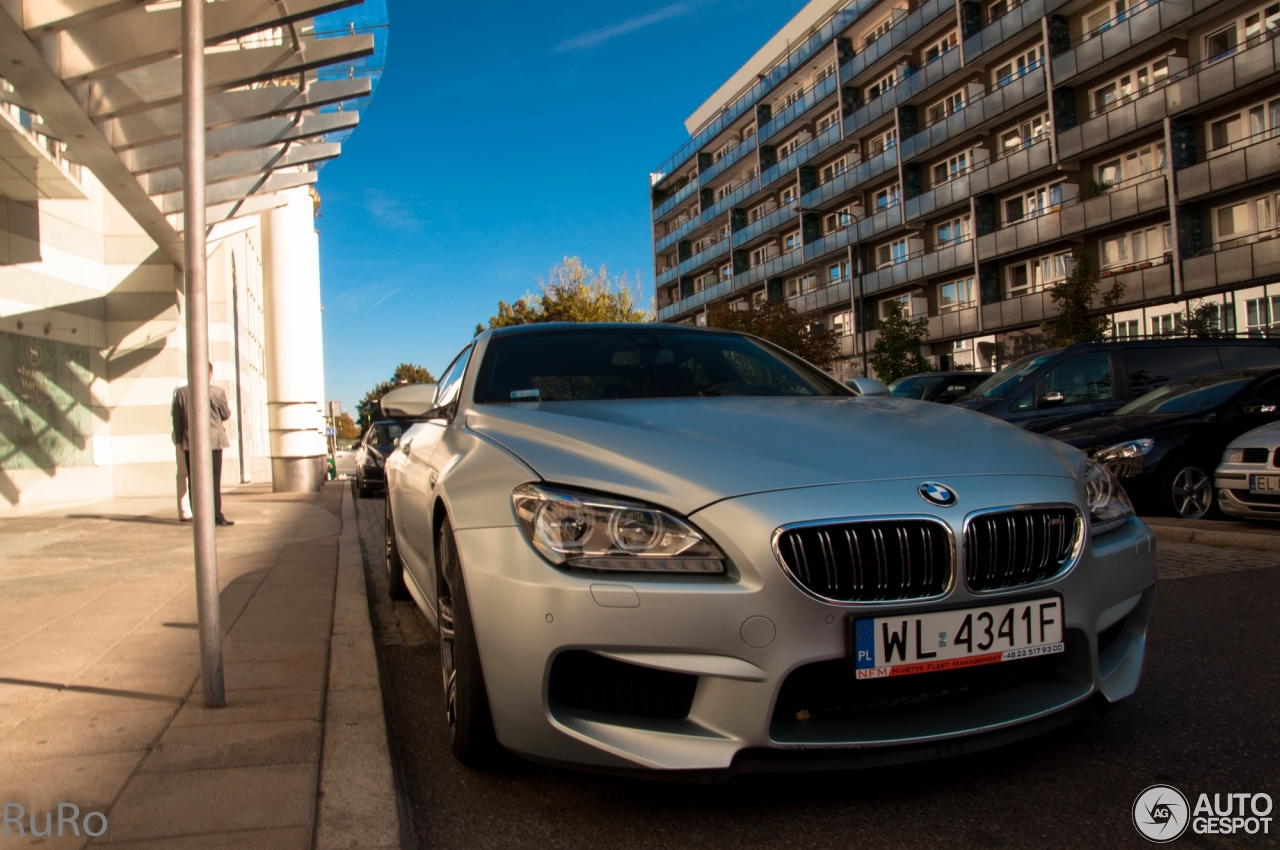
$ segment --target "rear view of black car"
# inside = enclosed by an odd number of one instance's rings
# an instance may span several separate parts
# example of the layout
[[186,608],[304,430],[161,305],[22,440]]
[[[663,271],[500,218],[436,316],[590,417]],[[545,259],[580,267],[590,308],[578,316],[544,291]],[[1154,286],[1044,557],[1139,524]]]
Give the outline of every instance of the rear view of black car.
[[1214,372],[1173,381],[1110,413],[1051,430],[1047,434],[1083,450],[1118,476],[1139,508],[1194,520],[1209,515],[1214,503],[1213,475],[1227,445],[1237,436],[1280,419],[1280,368],[1248,368]]
[[1260,367],[1280,367],[1280,339],[1173,339],[1082,344],[1030,354],[1003,368],[954,405],[977,410],[1039,433],[1108,413],[1173,380],[1229,369]]
[[402,424],[396,421],[386,420],[372,423],[361,440],[356,457],[357,470],[356,475],[357,491],[360,496],[368,496],[375,489],[383,489],[385,485],[385,477],[384,466],[386,457],[396,448],[395,441],[401,436],[403,429]]
[[966,395],[989,378],[989,374],[971,371],[923,373],[902,378],[889,385],[890,396],[897,398],[908,398],[949,404]]

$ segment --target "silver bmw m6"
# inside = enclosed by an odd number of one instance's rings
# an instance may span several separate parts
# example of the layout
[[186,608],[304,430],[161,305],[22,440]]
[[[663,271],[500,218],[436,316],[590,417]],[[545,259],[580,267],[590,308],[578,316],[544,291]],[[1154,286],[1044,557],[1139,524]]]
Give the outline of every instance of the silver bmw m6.
[[720,776],[751,770],[830,768],[904,762],[975,751],[1025,738],[1134,693],[1140,675],[1156,577],[1154,541],[1113,476],[1077,450],[978,413],[933,403],[855,396],[819,369],[756,337],[682,326],[544,323],[483,332],[448,366],[428,411],[405,433],[387,463],[387,568],[393,594],[414,600],[440,635],[440,665],[452,748],[464,762],[481,762],[502,747],[540,761],[607,771],[682,772]]

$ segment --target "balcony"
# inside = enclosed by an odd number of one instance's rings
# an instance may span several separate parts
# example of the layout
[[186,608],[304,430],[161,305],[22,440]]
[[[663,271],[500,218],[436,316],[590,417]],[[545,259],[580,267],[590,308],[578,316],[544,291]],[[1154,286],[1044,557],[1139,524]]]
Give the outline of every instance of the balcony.
[[760,236],[770,232],[797,218],[797,214],[794,206],[787,205],[771,212],[734,233],[733,238],[735,245],[744,246]]
[[680,275],[690,274],[696,269],[729,253],[730,242],[729,238],[723,238],[686,260],[680,263],[678,267]]
[[1205,103],[1271,79],[1280,69],[1280,40],[1270,33],[1265,40],[1253,42],[1245,49],[1231,56],[1213,61],[1202,62],[1171,75],[1158,85],[1106,112],[1059,133],[1057,141],[1060,159],[1067,160],[1098,147],[1116,143],[1131,135],[1159,124],[1164,118],[1192,110]]
[[1070,50],[1052,60],[1053,79],[1056,86],[1066,84],[1083,71],[1096,71],[1104,64],[1123,56],[1136,46],[1169,31],[1189,18],[1196,11],[1191,0],[1152,0],[1145,7],[1121,20],[1108,21],[1106,30],[1091,32],[1073,42]]
[[836,305],[848,306],[851,302],[850,281],[846,279],[788,299],[788,303],[799,315],[820,310]]
[[657,287],[661,287],[674,282],[678,277],[680,268],[676,265],[669,267],[658,273],[655,279]]
[[1061,217],[1063,204],[1059,204],[1038,215],[1005,225],[994,233],[979,236],[977,240],[978,258],[983,261],[1019,252],[1030,250],[1062,239]]
[[655,244],[655,253],[662,253],[668,249],[677,242],[695,231],[701,227],[701,215],[696,215],[661,238]]
[[1271,177],[1280,172],[1280,146],[1277,142],[1278,132],[1273,130],[1243,139],[1222,152],[1213,151],[1208,160],[1176,172],[1179,201],[1188,201]]
[[973,64],[983,53],[998,47],[1006,41],[1019,35],[1030,27],[1040,28],[1040,19],[1066,5],[1070,0],[1028,0],[1004,15],[992,21],[978,33],[965,40],[962,45],[966,63]]
[[758,135],[762,142],[776,135],[820,102],[833,94],[837,87],[837,74],[832,74],[810,88],[797,100],[760,128]]
[[1167,254],[1165,259],[1139,263],[1132,267],[1102,273],[1098,276],[1100,295],[1096,297],[1093,305],[1096,310],[1102,307],[1101,294],[1111,289],[1113,284],[1118,283],[1122,290],[1118,306],[1123,307],[1169,298],[1173,295],[1171,258]]
[[664,322],[717,300],[732,293],[733,289],[733,279],[728,279],[659,309],[657,315],[657,321]]
[[759,178],[753,178],[715,203],[710,209],[703,211],[700,222],[705,225],[710,223],[718,217],[747,198],[755,194],[760,188]]
[[844,30],[880,0],[854,0],[796,48],[781,62],[697,134],[683,145],[656,169],[655,173],[666,175],[674,172],[716,136],[751,108],[770,90],[832,41],[836,34]]
[[885,57],[901,55],[902,45],[945,13],[952,13],[956,0],[927,0],[915,9],[896,22],[890,31],[867,47],[856,53],[854,57],[841,66],[839,75],[842,85],[850,82]]
[[798,248],[772,258],[734,277],[735,291],[747,288],[756,284],[778,276],[802,264],[804,260],[804,251]]
[[968,102],[963,107],[945,118],[924,128],[916,134],[900,141],[901,155],[904,162],[909,161],[940,145],[960,138],[963,134],[975,131],[995,121],[1006,121],[1010,120],[1009,112],[1036,97],[1043,97],[1046,92],[1044,70],[1040,68]]
[[792,173],[797,168],[817,155],[838,143],[841,139],[840,126],[836,124],[821,133],[800,147],[794,152],[761,173],[761,188],[766,188],[784,176]]
[[898,162],[898,151],[896,146],[845,170],[845,172],[801,197],[801,207],[808,209],[817,209],[866,182],[896,170]]
[[918,283],[935,276],[962,269],[959,274],[973,274],[973,240],[946,245],[931,252],[919,252],[911,255],[901,262],[877,269],[864,275],[862,282],[863,291],[868,294],[885,291],[911,283]]
[[1280,276],[1280,239],[1271,238],[1244,244],[1236,244],[1237,240],[1213,246],[1197,255],[1183,260],[1183,288],[1188,292],[1211,289],[1248,282],[1260,282]]
[[[1114,283],[1119,283],[1123,290],[1119,303],[1122,307],[1172,297],[1172,266],[1168,263],[1148,263],[1146,267],[1118,273],[1106,273],[1098,278],[1100,292],[1093,305],[1095,309],[1102,308],[1101,293],[1110,289]],[[983,331],[988,333],[1000,330],[1035,325],[1056,315],[1057,308],[1052,301],[1050,285],[1038,291],[982,306]]]
[[972,170],[905,202],[906,221],[910,222],[960,203],[967,203],[970,196],[984,194],[996,187],[1005,187],[1015,181],[1049,168],[1053,165],[1049,138],[1046,134],[1040,141],[998,159],[976,166]]
[[690,198],[698,188],[698,181],[694,179],[689,181],[674,194],[663,201],[653,212],[653,221],[658,221]]
[[1063,207],[1061,211],[1061,235],[1066,236],[1100,228],[1140,215],[1157,212],[1168,213],[1168,200],[1163,170],[1130,180],[1107,189],[1101,196]]
[[756,150],[757,139],[754,134],[727,151],[722,157],[700,173],[699,180],[701,185],[707,185],[715,178],[729,168],[741,161],[743,157]]
[[806,262],[816,260],[830,255],[854,242],[866,242],[877,238],[902,225],[901,204],[895,204],[879,210],[857,221],[856,225],[835,231],[805,246],[803,253]]
[[966,306],[945,312],[932,312],[928,318],[928,330],[927,339],[932,342],[952,338],[974,335],[979,332],[978,323],[978,308],[974,306]]

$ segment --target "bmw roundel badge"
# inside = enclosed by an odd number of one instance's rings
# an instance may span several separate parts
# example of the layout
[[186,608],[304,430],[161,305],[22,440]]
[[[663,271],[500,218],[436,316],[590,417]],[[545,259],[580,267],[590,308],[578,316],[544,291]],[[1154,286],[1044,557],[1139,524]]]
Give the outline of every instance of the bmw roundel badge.
[[919,485],[918,491],[922,498],[934,505],[941,507],[949,507],[955,505],[957,501],[957,496],[955,492],[944,485],[932,482],[926,482]]

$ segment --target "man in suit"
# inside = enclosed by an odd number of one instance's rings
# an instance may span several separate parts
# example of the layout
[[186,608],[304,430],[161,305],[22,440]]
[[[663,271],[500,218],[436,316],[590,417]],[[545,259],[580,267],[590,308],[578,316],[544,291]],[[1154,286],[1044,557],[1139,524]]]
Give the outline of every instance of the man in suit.
[[[222,389],[212,384],[213,368],[211,363],[209,367],[210,387],[210,417],[213,454],[213,483],[216,525],[229,526],[235,524],[223,516],[220,492],[223,450],[231,446],[223,423],[231,417],[231,411],[226,394]],[[187,465],[190,471],[190,448],[188,435],[189,387],[183,386],[175,390],[171,408],[174,442],[182,448]]]

